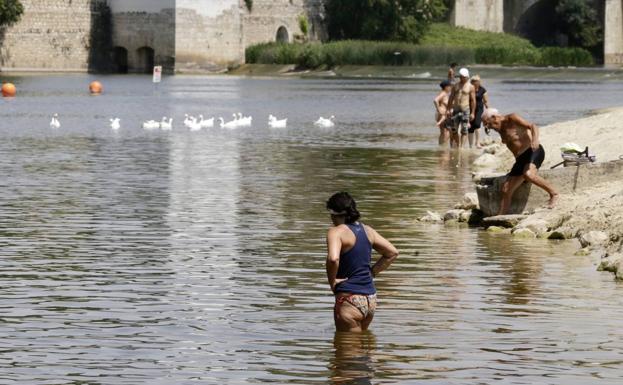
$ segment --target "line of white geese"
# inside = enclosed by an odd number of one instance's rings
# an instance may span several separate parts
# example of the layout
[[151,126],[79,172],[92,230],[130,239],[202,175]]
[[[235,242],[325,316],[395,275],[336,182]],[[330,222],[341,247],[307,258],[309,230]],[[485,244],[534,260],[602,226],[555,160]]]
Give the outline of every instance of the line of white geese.
[[[253,116],[245,116],[241,113],[234,113],[232,120],[226,121],[221,117],[215,120],[215,118],[204,119],[203,115],[196,117],[186,114],[183,123],[190,131],[199,131],[205,128],[213,128],[216,124],[223,129],[234,129],[246,127],[251,127],[253,124]],[[146,130],[158,130],[169,131],[173,129],[173,118],[163,117],[160,121],[152,120],[144,121],[141,126]],[[287,118],[279,119],[271,114],[268,119],[268,126],[271,128],[287,128]],[[330,128],[335,126],[335,118],[333,115],[329,118],[319,117],[313,124],[318,127]],[[121,118],[110,118],[110,128],[118,131],[121,127]],[[61,127],[58,114],[54,113],[50,122],[50,127],[57,129]]]

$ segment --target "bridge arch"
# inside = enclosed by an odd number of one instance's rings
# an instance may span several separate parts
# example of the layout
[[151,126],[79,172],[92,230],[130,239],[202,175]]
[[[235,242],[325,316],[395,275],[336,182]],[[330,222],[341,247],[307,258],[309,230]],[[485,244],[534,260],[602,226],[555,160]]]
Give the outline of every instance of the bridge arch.
[[[555,21],[557,0],[535,0],[527,1],[507,0],[508,3],[521,3],[522,11],[508,18],[514,23],[508,32],[515,33],[528,39],[536,45],[554,45],[566,42],[560,41],[563,37],[557,31],[555,23],[550,21]],[[505,22],[507,12],[505,10]],[[551,22],[543,22],[547,20]],[[516,6],[513,8],[520,8]]]

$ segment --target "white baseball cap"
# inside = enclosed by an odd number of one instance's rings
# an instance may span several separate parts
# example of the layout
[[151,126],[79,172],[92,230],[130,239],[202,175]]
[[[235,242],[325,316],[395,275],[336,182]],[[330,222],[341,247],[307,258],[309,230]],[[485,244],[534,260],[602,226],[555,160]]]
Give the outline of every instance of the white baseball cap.
[[461,68],[459,71],[459,75],[463,77],[469,78],[470,77],[469,70],[466,68]]

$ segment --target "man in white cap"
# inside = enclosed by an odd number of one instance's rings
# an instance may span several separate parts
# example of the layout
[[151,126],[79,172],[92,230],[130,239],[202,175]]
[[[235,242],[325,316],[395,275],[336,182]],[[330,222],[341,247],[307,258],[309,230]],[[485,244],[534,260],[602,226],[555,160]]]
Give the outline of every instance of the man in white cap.
[[470,76],[467,68],[461,68],[459,71],[459,82],[455,84],[450,95],[448,105],[448,118],[452,119],[452,125],[451,146],[461,148],[467,137],[468,132],[469,122],[473,120],[475,116],[476,102],[475,87],[469,82]]
[[525,120],[515,113],[503,116],[496,109],[487,108],[482,115],[482,121],[487,133],[491,128],[500,134],[502,141],[515,156],[515,162],[502,187],[502,198],[498,215],[506,214],[510,207],[513,194],[522,183],[527,182],[532,183],[546,191],[550,197],[547,206],[553,209],[559,198],[558,193],[553,186],[536,173],[545,159],[545,151],[539,140],[539,130],[537,126]]

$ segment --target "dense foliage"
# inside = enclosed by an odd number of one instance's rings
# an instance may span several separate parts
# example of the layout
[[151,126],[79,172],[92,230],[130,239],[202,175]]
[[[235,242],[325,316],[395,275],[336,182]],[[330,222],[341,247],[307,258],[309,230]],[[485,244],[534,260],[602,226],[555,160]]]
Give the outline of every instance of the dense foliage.
[[457,46],[474,48],[491,46],[501,46],[521,50],[535,48],[529,40],[511,34],[487,32],[452,26],[446,23],[433,23],[430,27],[426,34],[421,39],[420,44],[424,45],[445,46]]
[[343,65],[436,65],[453,61],[459,61],[463,63],[473,62],[474,54],[473,50],[450,47],[425,47],[403,42],[377,42],[361,40],[343,40],[324,44],[318,43],[296,44],[266,43],[252,46],[246,49],[246,63],[278,64],[295,64],[303,68],[317,68],[323,66],[331,67]]
[[333,40],[353,39],[372,40],[385,40],[417,42],[426,30],[430,23],[443,17],[448,10],[445,0],[328,0],[325,4],[326,11],[328,16],[328,27],[329,37]]
[[458,62],[462,64],[485,64],[551,66],[589,66],[595,64],[590,52],[580,48],[571,48],[549,47],[537,48],[525,39],[509,34],[485,32],[453,27],[447,24],[435,23],[430,26],[418,45],[404,42],[349,40],[337,41],[326,43],[289,44],[269,43],[249,47],[246,52],[246,63],[281,64],[295,64],[302,68],[332,67],[344,65],[446,65],[451,62]]
[[4,26],[13,24],[17,22],[23,14],[24,10],[22,3],[18,0],[0,0],[0,26]]
[[596,9],[586,0],[558,0],[556,7],[556,19],[557,29],[569,37],[569,45],[579,47],[591,48],[599,44],[603,41],[602,29]]

